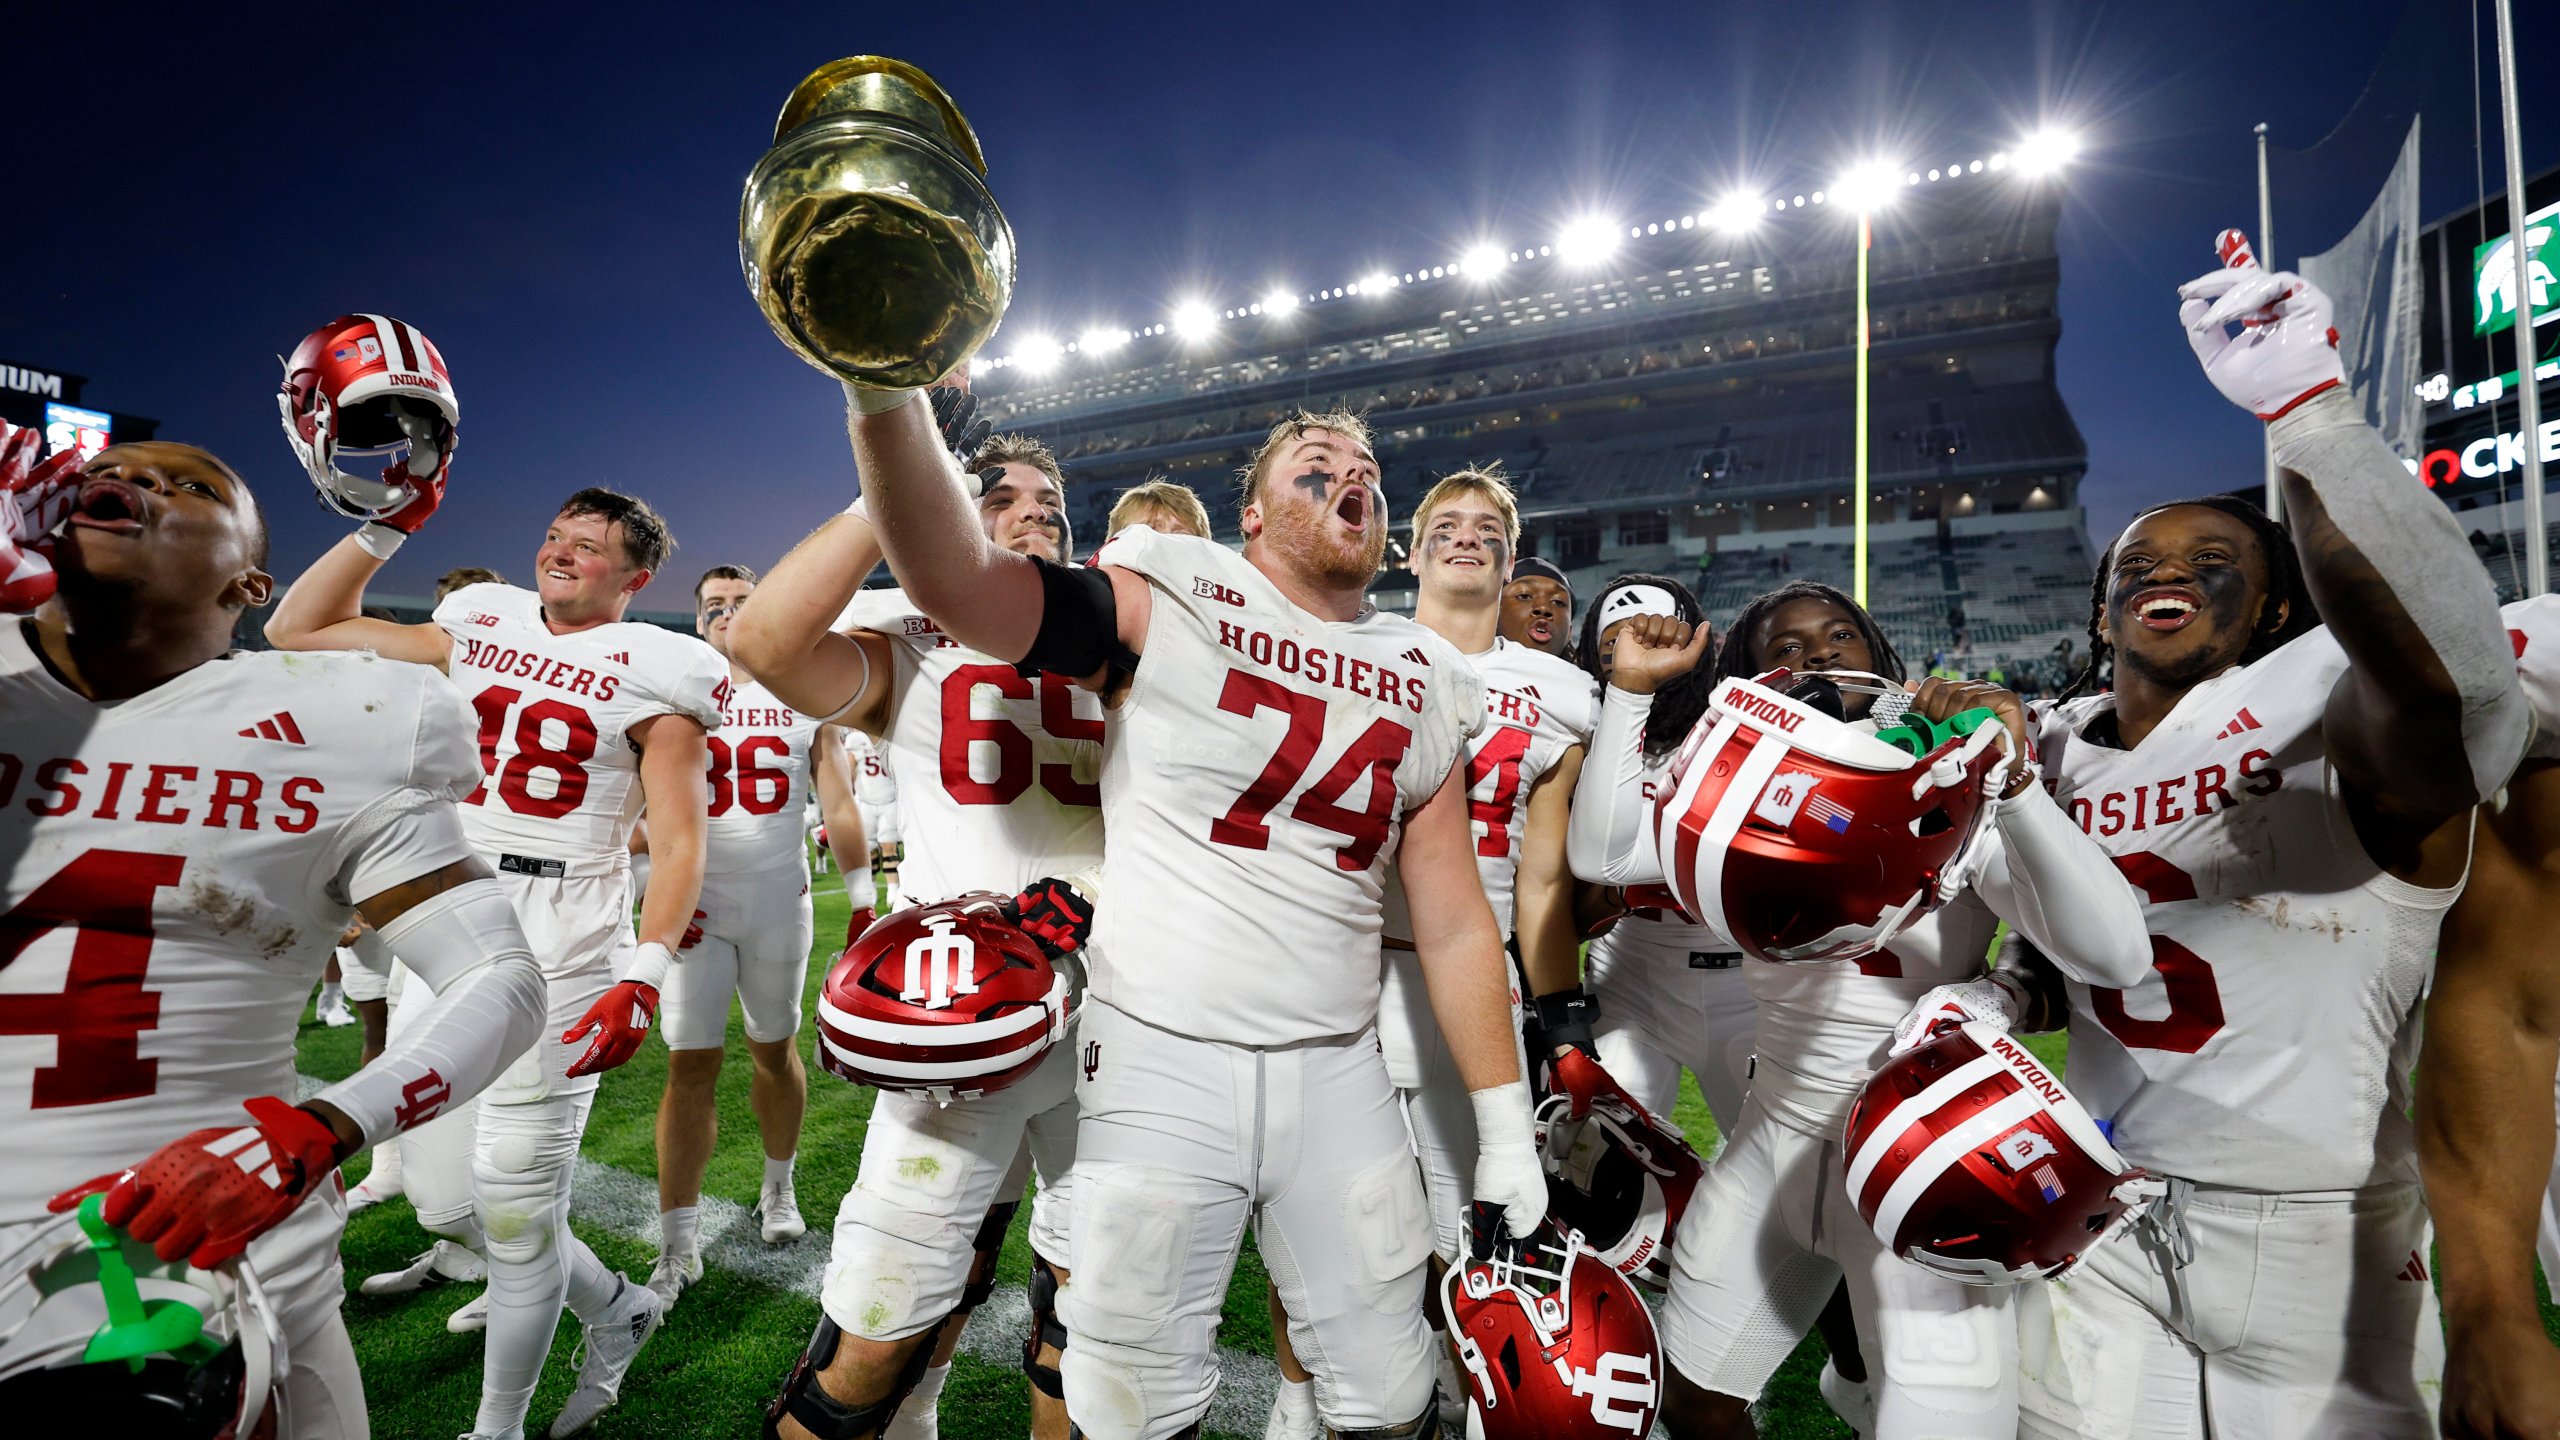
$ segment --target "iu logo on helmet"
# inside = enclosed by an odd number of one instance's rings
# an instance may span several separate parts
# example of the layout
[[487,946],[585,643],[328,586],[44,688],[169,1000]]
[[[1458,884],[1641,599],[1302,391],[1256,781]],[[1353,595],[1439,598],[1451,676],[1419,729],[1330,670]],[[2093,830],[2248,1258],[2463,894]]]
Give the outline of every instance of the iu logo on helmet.
[[975,994],[978,989],[974,972],[975,943],[969,936],[956,933],[957,918],[949,915],[932,915],[925,920],[928,933],[910,941],[905,950],[906,985],[899,998],[909,1002],[921,1001],[927,1009],[948,1008],[958,996]]
[[[1590,1398],[1593,1419],[1602,1425],[1636,1434],[1643,1428],[1658,1392],[1649,1357],[1614,1351],[1603,1354],[1596,1369],[1572,1371],[1564,1376],[1574,1395]],[[1557,1361],[1558,1370],[1564,1371],[1566,1362]]]

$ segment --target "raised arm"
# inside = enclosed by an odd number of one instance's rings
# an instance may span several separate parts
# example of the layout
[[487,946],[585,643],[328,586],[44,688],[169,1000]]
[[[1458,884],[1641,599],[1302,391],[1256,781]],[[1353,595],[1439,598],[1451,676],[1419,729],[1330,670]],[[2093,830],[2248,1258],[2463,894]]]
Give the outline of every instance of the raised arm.
[[1655,689],[1701,664],[1711,639],[1710,626],[1691,627],[1670,616],[1645,615],[1622,622],[1615,638],[1615,660],[1571,807],[1567,855],[1573,875],[1594,883],[1617,885],[1660,882],[1664,873],[1645,822],[1651,807],[1644,793],[1643,740]]
[[278,650],[372,650],[388,658],[445,668],[450,654],[450,637],[435,624],[405,624],[368,618],[361,614],[366,587],[388,558],[367,547],[365,535],[382,527],[369,525],[364,532],[340,540],[290,586],[264,625],[265,638]]
[[730,643],[733,659],[787,704],[802,713],[877,728],[882,699],[889,691],[886,642],[831,630],[882,556],[877,534],[859,505],[830,519],[791,550],[759,584],[731,622]]
[[2323,727],[2329,754],[2353,794],[2422,835],[2495,792],[2520,760],[2531,724],[2489,584],[2450,512],[2411,478],[2344,386],[2328,298],[2295,274],[2259,271],[2240,240],[2234,265],[2182,286],[2181,318],[2208,376],[2225,395],[2267,421],[2299,560],[2324,620],[2351,662],[2331,696]]

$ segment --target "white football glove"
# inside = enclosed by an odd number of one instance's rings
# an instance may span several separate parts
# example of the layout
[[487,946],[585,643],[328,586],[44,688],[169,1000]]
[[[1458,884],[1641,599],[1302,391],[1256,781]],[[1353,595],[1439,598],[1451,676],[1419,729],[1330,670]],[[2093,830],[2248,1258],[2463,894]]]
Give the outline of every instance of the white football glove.
[[1502,1208],[1506,1228],[1516,1239],[1530,1236],[1546,1217],[1548,1206],[1546,1179],[1535,1144],[1529,1087],[1524,1080],[1470,1092],[1480,1142],[1474,1173],[1473,1200]]
[[[2229,399],[2264,420],[2275,419],[2309,397],[2344,383],[2330,298],[2295,272],[2261,270],[2239,231],[2225,231],[2219,247],[2228,265],[2180,286],[2179,317],[2209,380]],[[2236,323],[2243,327],[2235,337],[2227,328]]]
[[1972,1021],[1990,1025],[2006,1033],[2021,1016],[2021,1007],[2010,991],[1987,978],[1936,987],[1925,993],[1896,1028],[1890,1054],[1898,1056],[1934,1038],[1941,1029]]

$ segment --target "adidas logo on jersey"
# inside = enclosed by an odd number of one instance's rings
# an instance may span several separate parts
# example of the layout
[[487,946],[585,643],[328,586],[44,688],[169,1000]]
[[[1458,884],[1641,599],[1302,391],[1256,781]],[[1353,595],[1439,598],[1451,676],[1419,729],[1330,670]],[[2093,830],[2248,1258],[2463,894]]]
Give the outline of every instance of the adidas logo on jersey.
[[2246,732],[2264,728],[2244,706],[2216,737],[2217,740],[2225,740]]
[[2417,1283],[2427,1283],[2430,1279],[2422,1256],[2414,1249],[2409,1255],[2407,1262],[2397,1275],[2396,1279]]
[[273,716],[238,732],[241,737],[261,739],[302,746],[307,743],[297,724],[288,712],[278,712]]
[[609,653],[605,658],[614,663],[627,665],[631,662],[627,651]]
[[1402,658],[1418,665],[1429,666],[1430,662],[1426,654],[1418,646],[1403,652]]
[[1541,697],[1535,684],[1522,687],[1521,694],[1533,700]]

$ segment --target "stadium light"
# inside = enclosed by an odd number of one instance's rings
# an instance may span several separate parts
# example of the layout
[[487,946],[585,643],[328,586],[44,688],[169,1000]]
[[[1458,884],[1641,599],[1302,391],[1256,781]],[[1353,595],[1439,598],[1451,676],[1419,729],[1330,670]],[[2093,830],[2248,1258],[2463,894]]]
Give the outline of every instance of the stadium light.
[[2069,131],[2047,127],[2028,135],[2018,144],[2009,161],[2022,175],[2035,178],[2057,173],[2076,157],[2080,148],[2078,137]]
[[1356,290],[1364,294],[1380,294],[1393,287],[1396,282],[1393,276],[1384,272],[1378,272],[1365,277],[1357,283]]
[[1717,229],[1730,233],[1753,229],[1769,212],[1769,207],[1759,196],[1737,190],[1717,201],[1709,212],[1709,220]]
[[1599,216],[1587,216],[1567,224],[1559,233],[1554,243],[1558,257],[1577,265],[1594,264],[1614,253],[1620,243],[1617,221]]
[[1063,349],[1057,341],[1044,334],[1034,333],[1025,337],[1008,358],[1027,373],[1035,375],[1045,374],[1054,368],[1063,355]]
[[1482,279],[1499,272],[1507,265],[1506,252],[1496,245],[1486,243],[1470,248],[1460,259],[1458,270],[1466,278]]
[[1830,198],[1863,213],[1869,213],[1890,203],[1902,185],[1902,165],[1883,161],[1867,161],[1854,166],[1830,186]]
[[1284,288],[1276,288],[1262,298],[1261,305],[1267,315],[1276,316],[1293,311],[1300,303],[1299,297],[1295,293]]
[[1130,337],[1127,331],[1115,328],[1101,327],[1085,331],[1078,338],[1078,346],[1083,353],[1097,355],[1108,354],[1120,348]]
[[1205,303],[1194,300],[1178,303],[1172,314],[1172,325],[1175,332],[1181,339],[1194,341],[1206,338],[1215,331],[1218,321],[1217,313]]

